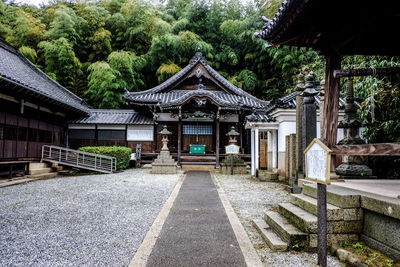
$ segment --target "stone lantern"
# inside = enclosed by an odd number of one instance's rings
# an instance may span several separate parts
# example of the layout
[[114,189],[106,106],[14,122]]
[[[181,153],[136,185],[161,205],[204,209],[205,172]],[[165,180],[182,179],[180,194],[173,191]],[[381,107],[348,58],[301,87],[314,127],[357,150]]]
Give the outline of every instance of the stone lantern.
[[168,146],[168,140],[169,142],[168,136],[172,134],[169,130],[168,130],[166,125],[164,125],[163,129],[159,133],[161,136],[162,134],[162,141],[163,145],[161,149],[163,151],[169,151]]
[[236,139],[240,134],[236,131],[234,126],[232,126],[231,129],[226,135],[229,136],[229,144],[234,144],[234,146],[237,142],[237,139]]
[[240,134],[236,131],[234,126],[232,126],[231,129],[226,135],[229,136],[229,143],[230,144],[225,147],[225,153],[226,155],[220,166],[221,166],[221,172],[224,174],[246,174],[247,172],[246,166],[244,162],[240,157],[240,148],[237,144],[237,138]]
[[176,172],[177,165],[173,158],[172,157],[169,152],[168,145],[168,140],[169,142],[168,136],[172,134],[169,130],[168,130],[166,125],[164,125],[163,129],[158,133],[163,136],[162,137],[162,141],[163,145],[159,154],[152,164],[152,173],[157,174],[175,174]]

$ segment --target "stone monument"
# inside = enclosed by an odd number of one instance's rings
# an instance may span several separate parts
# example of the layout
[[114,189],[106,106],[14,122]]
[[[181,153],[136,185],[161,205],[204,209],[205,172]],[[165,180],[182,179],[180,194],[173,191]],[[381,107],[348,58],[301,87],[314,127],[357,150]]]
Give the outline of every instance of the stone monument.
[[[344,119],[340,121],[338,127],[344,129],[344,139],[338,142],[339,145],[350,145],[365,144],[364,140],[361,139],[359,135],[359,127],[362,125],[360,121],[357,116],[357,108],[354,103],[354,99],[353,80],[349,78],[346,83],[346,103]],[[372,170],[365,164],[366,160],[365,157],[361,156],[344,155],[342,158],[343,163],[336,168],[336,174],[339,175],[341,179],[357,178],[361,179],[366,178],[372,178]]]
[[246,174],[247,172],[246,164],[245,164],[243,159],[241,159],[239,155],[240,153],[240,146],[237,145],[237,141],[236,138],[240,135],[235,129],[233,125],[231,129],[226,135],[230,137],[229,138],[229,143],[230,144],[225,147],[225,154],[226,154],[225,158],[221,163],[220,165],[222,174],[231,174],[229,175],[238,174]]
[[171,132],[167,130],[167,126],[165,124],[163,128],[163,129],[159,134],[163,135],[162,136],[162,141],[163,145],[159,154],[152,164],[152,171],[150,171],[154,174],[176,174],[177,170],[177,165],[176,163],[170,154],[168,147],[168,135],[169,135],[173,134]]

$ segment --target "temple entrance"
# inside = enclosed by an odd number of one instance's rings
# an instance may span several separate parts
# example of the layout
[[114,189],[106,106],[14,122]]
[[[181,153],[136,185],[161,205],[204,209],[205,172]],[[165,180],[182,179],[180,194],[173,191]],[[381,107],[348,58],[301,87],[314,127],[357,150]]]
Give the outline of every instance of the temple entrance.
[[[187,153],[191,152],[190,145],[200,145],[198,149],[202,149],[201,145],[205,146],[204,152],[211,153],[215,152],[215,149],[213,133],[213,126],[208,124],[194,123],[182,125],[182,151]],[[193,153],[193,155],[195,154],[197,153]],[[196,151],[191,151],[194,152]]]

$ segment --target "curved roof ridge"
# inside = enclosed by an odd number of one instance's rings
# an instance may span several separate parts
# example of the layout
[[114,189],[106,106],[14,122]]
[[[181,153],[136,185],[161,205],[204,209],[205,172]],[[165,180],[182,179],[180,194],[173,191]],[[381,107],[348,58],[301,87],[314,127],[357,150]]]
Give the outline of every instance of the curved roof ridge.
[[[222,104],[226,106],[232,106],[230,103],[222,99],[218,96],[214,94],[207,90],[203,89],[194,89],[196,90],[189,91],[185,94],[174,100],[165,105],[164,106],[169,106],[177,104],[180,104],[185,101],[189,99],[194,96],[205,96],[209,97],[213,100],[219,104]],[[164,105],[161,105],[159,106],[163,106]]]
[[152,93],[158,93],[175,82],[179,80],[182,76],[186,75],[196,64],[200,62],[203,66],[214,78],[236,94],[240,96],[244,96],[249,98],[257,102],[261,105],[266,106],[271,102],[259,99],[253,96],[242,89],[237,87],[230,82],[221,75],[213,68],[208,64],[206,59],[202,53],[199,50],[193,57],[190,61],[188,65],[176,74],[164,82],[157,86],[147,90],[139,92],[129,92],[127,91],[124,95],[124,97],[134,96]]
[[127,91],[124,95],[125,97],[125,94],[130,95],[138,95],[152,93],[157,93],[164,89],[178,80],[184,75],[188,73],[198,62],[201,62],[204,66],[208,65],[207,61],[201,52],[195,52],[197,53],[193,56],[188,65],[187,65],[181,70],[177,73],[162,83],[150,89],[144,90],[146,91],[135,92],[131,92]]

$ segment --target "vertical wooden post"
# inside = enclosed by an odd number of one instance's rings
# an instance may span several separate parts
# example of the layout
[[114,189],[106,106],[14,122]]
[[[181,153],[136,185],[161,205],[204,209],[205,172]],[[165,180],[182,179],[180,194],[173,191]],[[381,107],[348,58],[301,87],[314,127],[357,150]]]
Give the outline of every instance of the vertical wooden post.
[[152,143],[152,152],[154,153],[156,151],[157,147],[157,125],[155,121],[153,124],[154,131],[153,132],[153,139],[154,141]]
[[216,167],[219,168],[219,155],[220,139],[220,122],[218,118],[216,120]]
[[128,139],[127,141],[128,135],[128,125],[125,125],[125,146],[128,147]]
[[339,97],[339,84],[340,80],[333,77],[333,71],[341,68],[341,59],[339,55],[331,54],[326,56],[326,65],[325,90],[325,95],[324,99],[322,129],[321,137],[326,141],[329,147],[335,145],[337,140],[338,111]]
[[182,165],[181,164],[181,148],[182,144],[181,146],[182,130],[182,122],[181,118],[179,118],[178,127],[178,145],[177,143],[178,147],[178,166]]
[[98,146],[98,126],[99,125],[95,124],[95,146]]
[[259,129],[257,128],[255,128],[255,164],[256,172],[256,176],[258,176],[259,164]]

